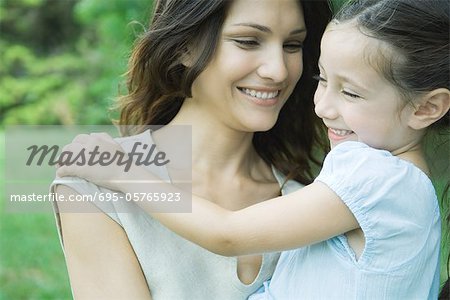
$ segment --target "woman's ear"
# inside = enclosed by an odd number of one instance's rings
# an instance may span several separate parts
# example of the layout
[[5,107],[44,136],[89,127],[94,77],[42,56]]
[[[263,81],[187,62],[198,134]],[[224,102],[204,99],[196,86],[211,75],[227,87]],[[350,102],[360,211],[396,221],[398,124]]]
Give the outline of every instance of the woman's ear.
[[422,96],[414,110],[409,120],[408,125],[412,128],[418,130],[423,129],[429,126],[441,118],[449,111],[450,107],[450,91],[445,88],[440,88],[432,91]]

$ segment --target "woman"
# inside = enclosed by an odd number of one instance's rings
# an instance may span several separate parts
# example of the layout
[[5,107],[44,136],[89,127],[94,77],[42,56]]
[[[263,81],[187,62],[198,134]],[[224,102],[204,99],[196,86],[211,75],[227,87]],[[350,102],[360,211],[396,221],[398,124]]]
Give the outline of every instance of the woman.
[[[312,152],[321,145],[319,122],[314,118],[312,96],[316,86],[311,77],[317,73],[317,65],[319,41],[330,15],[327,1],[218,0],[204,1],[165,0],[157,2],[150,29],[137,43],[130,62],[128,94],[120,99],[121,118],[119,124],[145,124],[192,125],[192,193],[203,196],[228,209],[236,210],[300,187],[298,183],[286,180],[282,173],[304,185],[311,181],[313,164],[318,162]],[[221,257],[192,244],[164,228],[133,204],[121,201],[114,203],[96,203],[96,209],[107,214],[57,214],[72,287],[75,298],[102,298],[205,299],[244,299],[272,275],[278,253],[232,258]],[[53,185],[58,193],[67,197],[76,194],[90,194],[105,190],[90,183],[72,178],[56,179]],[[157,144],[169,134],[164,128],[151,133],[138,127],[128,133],[139,134],[119,140],[123,147],[137,141]],[[171,170],[154,167],[151,171],[166,179],[171,178]],[[68,203],[60,203],[58,209],[69,212]],[[226,202],[231,194],[236,201]]]

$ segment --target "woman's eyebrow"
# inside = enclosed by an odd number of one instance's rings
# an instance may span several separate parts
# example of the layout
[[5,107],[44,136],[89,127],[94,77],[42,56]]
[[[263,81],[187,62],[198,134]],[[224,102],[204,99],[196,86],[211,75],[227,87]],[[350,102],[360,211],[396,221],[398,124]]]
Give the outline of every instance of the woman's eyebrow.
[[[233,26],[244,26],[253,28],[266,33],[272,33],[272,31],[269,27],[262,25],[254,23],[237,23],[232,25]],[[299,28],[290,32],[290,35],[298,34],[301,33],[306,32],[306,28]]]

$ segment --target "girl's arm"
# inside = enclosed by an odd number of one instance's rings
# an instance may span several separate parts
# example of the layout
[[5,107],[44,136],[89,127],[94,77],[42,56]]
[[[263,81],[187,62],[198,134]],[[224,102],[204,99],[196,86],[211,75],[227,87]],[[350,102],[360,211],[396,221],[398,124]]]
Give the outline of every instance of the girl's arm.
[[[229,211],[192,194],[192,213],[154,213],[154,208],[152,202],[135,202],[141,207],[167,227],[189,240],[211,251],[222,255],[233,256],[272,251],[291,249],[319,242],[360,227],[349,209],[337,195],[323,183],[315,182],[293,193],[262,202],[238,211]],[[117,165],[99,166],[79,166],[75,164],[70,166],[63,166],[58,169],[57,173],[59,177],[71,175],[81,177],[96,184],[127,193],[155,193],[155,182],[159,183],[158,190],[186,193],[174,186],[164,182],[141,167],[134,166],[127,172]],[[65,147],[65,151],[78,151],[83,148],[88,150],[98,146],[102,151],[108,151],[112,153],[124,150],[106,134],[97,134],[90,136],[84,136],[76,142]],[[143,184],[129,183],[134,178],[141,182],[150,181],[154,184]]]
[[[137,204],[167,227],[189,240],[215,253],[227,256],[233,256],[290,249],[312,244],[360,227],[352,213],[340,198],[329,188],[321,182],[315,182],[293,193],[265,201],[238,211],[229,211],[211,202],[192,194],[192,213],[155,213],[151,202],[137,202]],[[155,192],[149,185],[129,185],[125,182],[118,185],[120,191],[131,193],[135,192],[146,193]],[[150,180],[158,179],[143,169],[139,169],[139,174],[135,173],[136,178]],[[181,192],[177,188],[169,184],[161,182],[159,187],[166,191]]]
[[[60,211],[61,230],[64,246],[64,252],[74,299],[146,299],[151,300],[150,292],[136,256],[123,229],[116,223],[102,212],[94,213],[65,213],[61,211],[70,211],[69,203],[59,202],[58,207]],[[72,189],[59,184],[56,188],[56,193],[63,195],[68,200],[70,195],[77,195]],[[90,211],[94,211],[95,207],[88,202],[82,205],[91,205]]]

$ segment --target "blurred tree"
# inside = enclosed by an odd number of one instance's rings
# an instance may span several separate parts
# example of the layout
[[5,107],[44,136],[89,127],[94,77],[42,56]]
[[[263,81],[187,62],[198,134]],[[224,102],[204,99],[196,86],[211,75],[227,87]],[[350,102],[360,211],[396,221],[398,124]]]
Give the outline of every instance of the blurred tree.
[[74,19],[72,13],[76,1],[38,0],[4,0],[4,7],[7,12],[2,17],[0,22],[1,28],[2,39],[15,43],[21,44],[34,50],[38,54],[46,54],[64,51],[72,46],[73,42],[78,36],[81,29]]
[[0,0],[0,125],[9,124],[110,124],[110,117],[107,111],[112,99],[116,97],[121,74],[126,70],[127,54],[136,35],[144,30],[142,25],[130,25],[134,20],[142,24],[146,24],[151,10],[151,0],[112,0],[106,1],[84,0]]
[[84,124],[93,124],[101,115],[106,122],[110,119],[105,108],[110,106],[112,100],[118,94],[119,84],[122,78],[118,75],[125,73],[131,45],[137,36],[144,31],[150,15],[152,4],[150,0],[117,0],[103,1],[81,0],[76,7],[75,14],[77,18],[84,25],[83,35],[78,44],[78,50],[89,63],[90,87],[80,114],[84,117],[80,120]]

